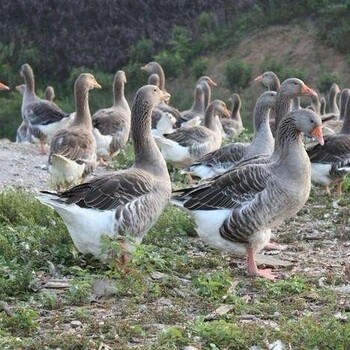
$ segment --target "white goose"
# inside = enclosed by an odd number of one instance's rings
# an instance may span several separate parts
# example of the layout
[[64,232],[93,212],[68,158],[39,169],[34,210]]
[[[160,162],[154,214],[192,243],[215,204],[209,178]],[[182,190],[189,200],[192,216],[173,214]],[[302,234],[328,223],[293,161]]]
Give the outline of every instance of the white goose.
[[136,243],[140,243],[144,236],[156,221],[169,201],[171,194],[171,183],[165,162],[151,134],[151,111],[162,99],[168,99],[170,95],[161,91],[156,86],[146,85],[138,90],[134,99],[131,113],[132,117],[131,130],[135,152],[135,163],[131,168],[102,175],[62,193],[44,192],[37,198],[43,203],[55,209],[64,221],[76,247],[81,253],[90,253],[103,260],[107,260],[108,257],[101,255],[101,238],[105,235],[110,236],[120,241],[125,251],[121,258],[121,263],[127,263],[134,244],[130,244],[127,235],[131,237]]

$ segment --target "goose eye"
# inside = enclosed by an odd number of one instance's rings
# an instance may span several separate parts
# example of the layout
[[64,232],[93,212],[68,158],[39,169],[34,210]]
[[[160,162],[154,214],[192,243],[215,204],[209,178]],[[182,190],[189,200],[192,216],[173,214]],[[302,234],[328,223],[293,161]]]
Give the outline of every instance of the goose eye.
[[314,121],[312,118],[310,121],[313,125]]
[[157,90],[155,89],[152,91],[157,92]]
[[296,82],[294,82],[294,85],[298,85],[298,83]]

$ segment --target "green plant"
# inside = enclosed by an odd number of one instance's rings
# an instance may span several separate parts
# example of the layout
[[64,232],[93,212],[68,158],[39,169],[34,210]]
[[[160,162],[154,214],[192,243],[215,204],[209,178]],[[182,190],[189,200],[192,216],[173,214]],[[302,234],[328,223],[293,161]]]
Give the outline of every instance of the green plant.
[[6,329],[12,333],[21,336],[27,336],[33,333],[38,327],[38,313],[34,310],[24,306],[19,308],[12,314],[14,315],[9,316],[2,312],[0,314],[0,323],[1,327]]
[[208,59],[203,58],[199,58],[195,60],[194,60],[192,64],[191,71],[194,77],[197,79],[202,76],[205,75],[208,67]]
[[251,80],[252,71],[252,67],[244,61],[237,58],[233,57],[226,62],[224,69],[225,83],[228,88],[232,89],[243,88],[247,87]]
[[150,61],[151,61],[155,51],[153,42],[149,39],[144,38],[140,40],[135,44],[130,47],[130,60],[133,62],[142,62],[146,63]]
[[324,72],[320,74],[319,82],[317,86],[319,90],[319,91],[324,93],[328,92],[330,88],[333,83],[339,83],[340,81],[340,79],[338,75],[333,73]]

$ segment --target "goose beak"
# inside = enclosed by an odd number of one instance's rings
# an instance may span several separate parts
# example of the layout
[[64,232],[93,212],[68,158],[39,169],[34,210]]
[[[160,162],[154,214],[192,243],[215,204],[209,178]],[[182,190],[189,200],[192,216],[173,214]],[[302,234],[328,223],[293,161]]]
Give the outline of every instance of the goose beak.
[[318,96],[316,92],[312,89],[308,87],[308,86],[304,84],[302,87],[301,91],[303,95]]
[[324,144],[324,142],[322,128],[323,127],[319,126],[315,128],[311,133],[311,134],[318,142],[322,147]]
[[147,65],[143,66],[142,65],[141,70],[142,70],[146,71],[147,69]]
[[214,86],[218,86],[216,85],[218,84],[211,79],[209,81],[210,85]]
[[169,93],[161,91],[161,100],[166,101],[168,101],[170,99],[171,95]]
[[263,77],[264,76],[260,75],[254,79],[254,82],[258,82],[262,81]]
[[2,83],[0,81],[0,90],[10,90],[10,88]]
[[94,88],[101,89],[102,89],[102,86],[96,81],[95,80],[94,87]]
[[231,116],[231,112],[226,108],[224,109],[223,110],[223,115],[228,118],[232,117]]

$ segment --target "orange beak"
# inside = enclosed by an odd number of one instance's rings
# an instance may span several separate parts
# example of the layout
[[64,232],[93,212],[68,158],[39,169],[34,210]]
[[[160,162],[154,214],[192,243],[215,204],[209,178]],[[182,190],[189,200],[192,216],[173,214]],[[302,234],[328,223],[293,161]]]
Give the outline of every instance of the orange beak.
[[223,115],[228,118],[232,117],[231,116],[231,112],[226,108],[224,108],[223,111]]
[[10,90],[10,88],[2,83],[0,81],[0,90]]
[[162,100],[164,101],[168,101],[170,99],[171,95],[169,93],[161,91],[162,92],[161,97]]
[[263,77],[264,76],[260,75],[254,79],[254,82],[258,82],[262,81]]
[[211,79],[210,78],[209,83],[213,86],[217,86],[217,83],[215,82]]
[[318,142],[322,147],[324,144],[324,142],[322,128],[323,127],[319,126],[315,128],[311,133],[311,134]]
[[301,91],[303,95],[305,95],[318,96],[316,92],[312,89],[308,87],[308,86],[304,84]]

